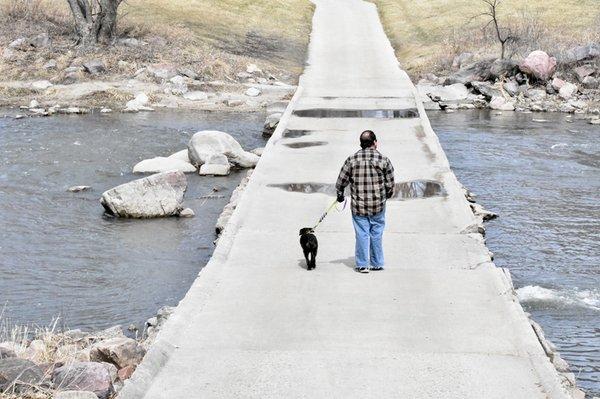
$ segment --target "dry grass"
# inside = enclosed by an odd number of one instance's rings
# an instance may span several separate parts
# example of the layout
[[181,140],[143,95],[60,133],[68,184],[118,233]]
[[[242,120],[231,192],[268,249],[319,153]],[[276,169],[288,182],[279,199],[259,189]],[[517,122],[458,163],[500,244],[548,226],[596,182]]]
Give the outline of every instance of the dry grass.
[[[410,74],[415,77],[427,72],[446,70],[455,55],[467,51],[476,53],[482,57],[491,56],[499,57],[499,47],[490,30],[482,30],[486,19],[473,17],[484,11],[483,4],[480,0],[370,0],[378,6],[382,21],[400,61]],[[509,27],[519,36],[520,40],[508,50],[514,56],[519,56],[534,49],[541,49],[557,55],[569,47],[595,41],[600,43],[600,8],[597,0],[538,0],[525,2],[518,0],[505,0],[499,8],[499,17],[504,26]]]
[[138,48],[118,47],[83,51],[74,47],[75,38],[70,14],[65,0],[0,0],[0,48],[17,38],[47,32],[53,40],[52,50],[28,52],[7,66],[0,59],[0,73],[5,79],[50,78],[54,73],[42,70],[43,61],[52,58],[56,58],[61,69],[81,59],[98,57],[106,60],[110,73],[116,75],[132,71],[122,71],[116,66],[119,60],[128,61],[133,70],[148,64],[161,62],[172,63],[187,67],[206,77],[220,79],[232,77],[249,63],[255,63],[267,70],[284,78],[293,78],[301,72],[309,37],[312,12],[312,4],[306,0],[130,0],[120,7],[119,35],[137,38],[149,44]]

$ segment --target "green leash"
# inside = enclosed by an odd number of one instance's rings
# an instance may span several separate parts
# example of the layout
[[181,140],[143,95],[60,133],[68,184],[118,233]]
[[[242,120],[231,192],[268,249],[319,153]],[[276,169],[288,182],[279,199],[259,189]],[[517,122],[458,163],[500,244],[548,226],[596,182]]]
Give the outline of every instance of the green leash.
[[[333,202],[322,215],[316,224],[313,228],[313,230],[317,230],[316,229],[319,225],[326,217],[329,213],[336,205],[338,202],[336,197]],[[346,205],[347,200],[345,197],[344,202],[344,204],[341,210],[337,210],[340,211],[340,212],[344,210]]]

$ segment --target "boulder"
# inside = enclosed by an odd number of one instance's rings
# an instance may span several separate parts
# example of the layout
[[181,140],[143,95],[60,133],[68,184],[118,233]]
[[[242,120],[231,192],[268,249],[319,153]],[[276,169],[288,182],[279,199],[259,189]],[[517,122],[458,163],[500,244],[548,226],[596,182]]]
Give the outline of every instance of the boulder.
[[11,358],[13,358],[17,356],[14,350],[0,346],[0,359]]
[[259,157],[263,154],[265,147],[259,147],[249,151],[252,152],[254,154],[258,155]]
[[8,358],[0,359],[0,392],[9,391],[17,393],[30,389],[30,385],[35,385],[40,384],[43,380],[43,373],[42,369],[29,360],[12,357]]
[[515,109],[514,104],[514,103],[506,101],[503,97],[493,97],[489,105],[491,109],[505,111],[511,111]]
[[188,68],[179,68],[178,71],[179,74],[183,76],[187,77],[193,80],[196,80],[199,76],[197,73],[192,70]]
[[575,47],[567,51],[567,54],[564,61],[568,63],[580,62],[581,61],[591,60],[600,57],[600,44],[591,43],[586,45]]
[[188,155],[188,151],[187,149],[176,152],[168,157],[168,158],[172,159],[176,159],[190,163],[190,160]]
[[207,100],[209,95],[205,92],[199,91],[191,91],[193,92],[188,92],[183,95],[184,98],[191,101],[200,101]]
[[153,110],[147,106],[150,100],[148,96],[144,93],[138,93],[134,99],[127,102],[125,111],[130,112],[134,112],[146,110]]
[[221,154],[211,154],[207,159],[205,163],[200,167],[199,174],[202,175],[214,175],[219,176],[228,175],[230,171],[230,164],[228,159],[225,155]]
[[589,122],[590,124],[595,125],[600,125],[600,118],[596,118],[594,119],[590,119]]
[[468,52],[464,52],[454,57],[452,64],[452,69],[456,70],[460,69],[463,65],[467,64],[472,61],[474,57],[473,53]]
[[53,84],[47,80],[43,80],[39,81],[35,81],[31,83],[30,87],[34,90],[38,90],[42,91],[48,89],[48,88],[53,86]]
[[129,379],[133,374],[135,370],[135,366],[126,366],[118,371],[118,379],[121,381],[125,381]]
[[537,50],[530,53],[522,62],[519,67],[521,71],[541,81],[546,81],[555,73],[557,63],[556,58],[549,56],[545,51]]
[[489,59],[480,61],[474,63],[463,67],[458,71],[446,78],[444,84],[449,85],[457,83],[467,84],[473,81],[487,81],[490,77],[490,70],[493,60]]
[[14,50],[8,47],[4,49],[2,53],[2,58],[7,61],[11,61],[15,59],[16,58],[16,54]]
[[88,391],[60,391],[53,395],[53,399],[98,399],[98,397],[94,392]]
[[566,83],[565,81],[559,78],[555,77],[552,81],[551,84],[554,90],[555,90],[558,92]]
[[174,170],[183,172],[184,173],[192,173],[196,172],[196,168],[190,163],[176,158],[156,157],[151,159],[146,159],[136,164],[133,168],[133,173],[160,173]]
[[126,337],[117,337],[111,339],[99,342],[93,345],[90,354],[91,361],[105,362],[113,364],[120,368],[128,366],[137,366],[142,360],[146,352],[134,339]]
[[29,40],[30,46],[34,47],[35,48],[41,48],[50,47],[51,45],[51,40],[48,34],[44,33],[43,33],[36,36]]
[[198,166],[207,162],[208,158],[214,154],[223,154],[228,158],[229,162],[239,167],[246,168],[251,168],[257,165],[259,157],[254,154],[245,151],[235,139],[226,133],[218,131],[201,131],[194,134],[188,145],[188,151],[191,163]]
[[473,81],[471,85],[475,91],[483,95],[488,99],[492,99],[494,97],[498,97],[502,95],[501,91],[494,85],[487,82],[483,82]]
[[93,75],[98,75],[103,73],[106,72],[106,66],[104,62],[104,61],[96,59],[97,60],[91,60],[83,63],[84,70],[89,73]]
[[29,40],[23,37],[22,38],[18,38],[13,41],[9,43],[8,48],[14,49],[16,50],[25,51],[29,50],[33,47],[32,46]]
[[171,78],[170,81],[171,82],[173,86],[171,89],[171,93],[175,95],[182,95],[188,92],[188,87],[185,78],[182,76],[178,75]]
[[81,349],[80,345],[74,344],[68,344],[57,347],[54,357],[55,361],[60,362],[66,363],[72,361],[80,361],[84,362],[86,361],[90,361],[89,352]]
[[108,214],[126,218],[151,218],[177,215],[182,209],[183,196],[187,188],[187,182],[184,173],[179,171],[170,171],[156,174],[121,185],[102,193],[101,203]]
[[260,95],[261,93],[262,92],[258,89],[259,88],[251,87],[246,90],[245,95],[251,97],[256,97]]
[[592,77],[593,76],[587,76],[582,80],[582,84],[584,88],[589,89],[596,89],[600,88],[600,79]]
[[174,77],[178,75],[178,70],[174,65],[168,64],[152,64],[147,67],[147,72],[151,75],[158,79],[169,80]]
[[512,77],[516,75],[519,71],[519,65],[516,61],[508,59],[496,59],[491,65],[490,70],[490,74],[491,78],[496,79],[500,79],[504,77]]
[[591,75],[595,73],[595,69],[588,65],[583,65],[573,69],[573,71],[580,82],[582,82],[584,78]]
[[577,93],[578,89],[576,85],[572,83],[567,82],[560,88],[559,92],[559,96],[564,99],[566,100],[570,99],[573,95]]
[[422,100],[426,100],[430,99],[437,102],[454,101],[460,101],[466,99],[469,94],[467,87],[461,83],[455,83],[450,85],[444,86],[432,84],[421,84],[417,85],[417,91],[421,94]]
[[282,113],[274,113],[267,116],[267,117],[264,123],[262,135],[265,137],[270,137],[273,133],[278,125],[279,122],[282,116]]
[[182,210],[179,215],[180,218],[191,218],[195,216],[195,212],[190,208],[186,208]]
[[89,391],[93,392],[99,399],[108,399],[114,392],[111,375],[108,369],[102,363],[88,362],[74,362],[55,369],[52,375],[52,382],[57,386],[64,390]]
[[533,101],[540,101],[545,99],[547,95],[546,90],[542,89],[530,89],[525,92],[526,97],[527,97]]
[[520,91],[518,83],[515,81],[508,81],[503,84],[503,89],[511,96],[516,96]]

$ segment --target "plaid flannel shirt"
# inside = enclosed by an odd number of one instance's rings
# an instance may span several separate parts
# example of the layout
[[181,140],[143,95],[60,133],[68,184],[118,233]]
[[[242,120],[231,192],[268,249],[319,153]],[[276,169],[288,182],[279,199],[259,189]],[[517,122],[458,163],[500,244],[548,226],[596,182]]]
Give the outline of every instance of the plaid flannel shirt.
[[373,148],[368,148],[359,150],[359,151],[347,158],[341,169],[336,185],[338,195],[343,193],[346,186],[350,185],[351,191],[351,207],[353,215],[367,216],[371,216],[383,211],[386,199],[392,198],[394,190],[394,169],[389,159]]

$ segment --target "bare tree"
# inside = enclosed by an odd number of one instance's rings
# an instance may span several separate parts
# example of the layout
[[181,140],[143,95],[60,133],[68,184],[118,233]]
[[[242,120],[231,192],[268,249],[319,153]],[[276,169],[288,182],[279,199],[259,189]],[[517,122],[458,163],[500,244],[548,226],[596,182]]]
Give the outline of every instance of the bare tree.
[[100,44],[109,44],[114,38],[116,34],[117,18],[117,9],[124,0],[67,0],[75,21],[75,26],[79,39],[78,44],[85,46]]
[[484,3],[486,8],[486,11],[482,13],[475,16],[475,18],[483,16],[490,18],[484,27],[485,30],[489,26],[493,24],[495,35],[501,46],[501,59],[505,59],[506,47],[507,43],[511,42],[516,41],[517,37],[513,36],[511,30],[507,28],[501,28],[499,23],[497,11],[503,0],[479,0]]

